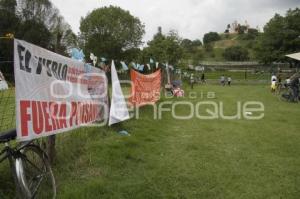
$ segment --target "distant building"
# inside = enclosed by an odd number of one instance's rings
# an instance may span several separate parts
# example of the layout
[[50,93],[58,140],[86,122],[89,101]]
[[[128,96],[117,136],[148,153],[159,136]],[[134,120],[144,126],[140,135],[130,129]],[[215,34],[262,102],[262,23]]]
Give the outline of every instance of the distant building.
[[[226,28],[225,33],[234,34],[238,33],[239,32],[239,28],[242,26],[246,28],[245,29],[244,32],[247,33],[249,32],[247,31],[251,28],[247,20],[244,20],[246,21],[242,24],[237,22],[239,21],[235,20],[232,24],[228,24],[227,26],[227,30]],[[259,31],[258,26],[257,28],[253,28],[256,29]]]
[[231,27],[229,31],[229,33],[237,33],[238,27],[238,23],[236,19],[231,25]]

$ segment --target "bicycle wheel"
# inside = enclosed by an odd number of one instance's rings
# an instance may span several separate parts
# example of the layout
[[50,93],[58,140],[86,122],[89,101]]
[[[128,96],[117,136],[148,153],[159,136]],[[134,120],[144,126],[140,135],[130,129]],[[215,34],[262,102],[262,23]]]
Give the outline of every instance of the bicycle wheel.
[[289,93],[284,93],[280,95],[279,98],[281,101],[288,102],[293,102],[293,98],[291,94]]
[[19,182],[23,193],[26,198],[35,198],[39,199],[40,198],[47,199],[47,198],[51,199],[56,197],[56,186],[54,176],[46,155],[38,146],[34,145],[26,145],[21,151],[20,158],[16,158],[16,170]]

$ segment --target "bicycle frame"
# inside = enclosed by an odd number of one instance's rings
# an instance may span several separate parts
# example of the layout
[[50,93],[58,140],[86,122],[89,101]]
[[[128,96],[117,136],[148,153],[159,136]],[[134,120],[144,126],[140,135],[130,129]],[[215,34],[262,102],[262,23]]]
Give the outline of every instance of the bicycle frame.
[[[1,163],[5,160],[11,156],[11,157],[15,157],[16,159],[18,152],[18,151],[22,150],[24,148],[28,145],[32,143],[34,141],[30,141],[28,142],[24,142],[19,145],[18,146],[14,148],[10,147],[9,143],[8,142],[4,143],[5,146],[0,153],[0,163]],[[1,157],[2,156],[4,157]]]
[[10,148],[8,143],[5,143],[5,146],[0,153],[0,163],[1,163],[15,153],[14,152],[11,148]]

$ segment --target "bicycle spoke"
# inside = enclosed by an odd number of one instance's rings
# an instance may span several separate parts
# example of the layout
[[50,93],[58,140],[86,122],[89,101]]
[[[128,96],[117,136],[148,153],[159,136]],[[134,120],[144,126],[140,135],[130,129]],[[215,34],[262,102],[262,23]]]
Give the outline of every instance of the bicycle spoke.
[[35,168],[40,172],[44,172],[33,163],[29,160],[28,160],[27,156],[25,160],[31,164],[29,165],[31,165]]
[[35,187],[35,188],[32,192],[33,199],[35,197],[43,180],[43,177],[41,178],[40,179]]

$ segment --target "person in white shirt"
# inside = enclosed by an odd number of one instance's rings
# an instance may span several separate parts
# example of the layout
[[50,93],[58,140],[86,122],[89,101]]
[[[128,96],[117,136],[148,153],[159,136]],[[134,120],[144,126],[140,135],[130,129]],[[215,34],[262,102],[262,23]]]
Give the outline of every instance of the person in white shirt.
[[231,86],[231,82],[232,80],[230,76],[227,78],[227,82],[228,86]]
[[222,86],[225,86],[225,76],[223,74],[220,78],[220,82]]
[[271,92],[274,93],[276,89],[276,85],[277,79],[276,75],[273,74],[271,78]]
[[276,75],[273,74],[271,78],[271,82],[275,81],[276,83],[277,79]]

